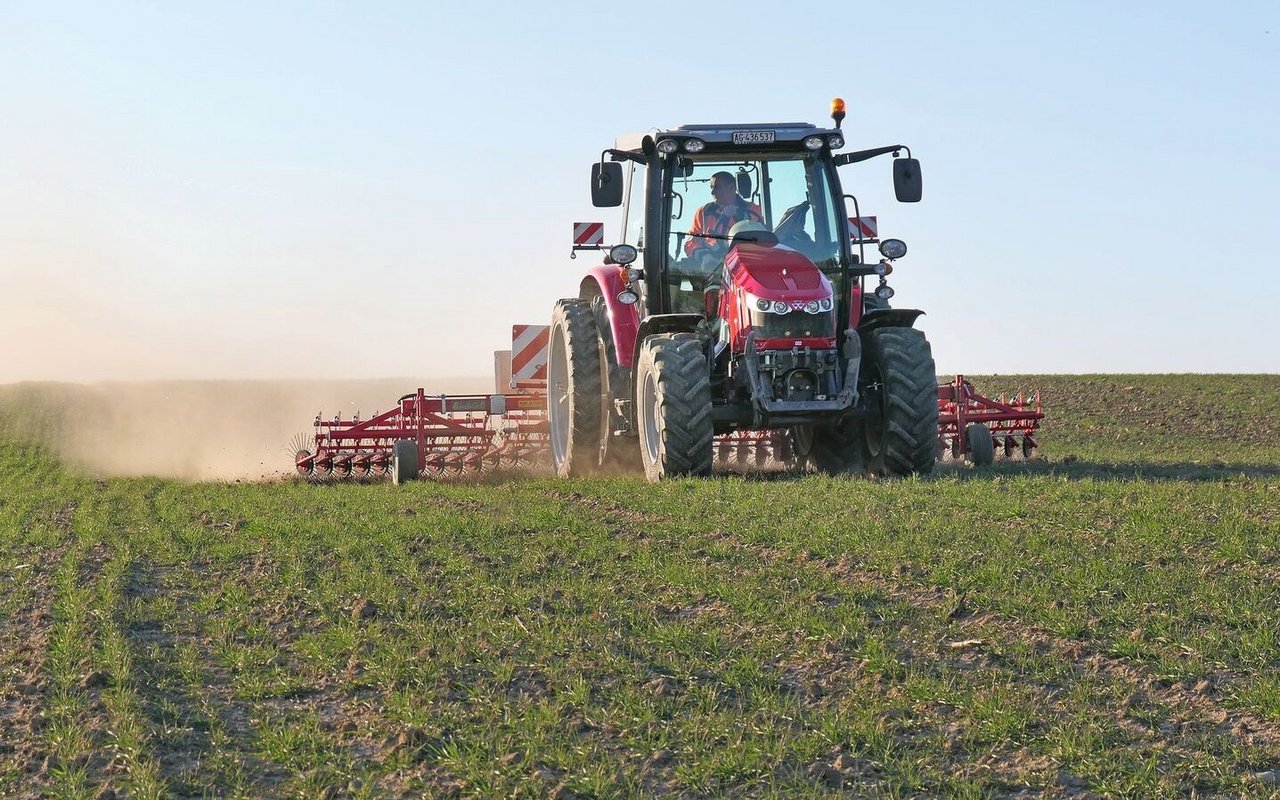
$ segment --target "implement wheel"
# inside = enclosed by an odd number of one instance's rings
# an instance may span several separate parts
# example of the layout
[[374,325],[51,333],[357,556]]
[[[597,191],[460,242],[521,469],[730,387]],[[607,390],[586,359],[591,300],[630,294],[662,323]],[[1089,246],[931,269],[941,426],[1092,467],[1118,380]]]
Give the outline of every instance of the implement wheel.
[[974,423],[967,426],[965,433],[968,447],[968,460],[976,467],[990,466],[994,461],[995,450],[993,437],[990,430],[985,424]]
[[553,466],[560,477],[577,477],[591,473],[599,465],[603,407],[601,367],[601,344],[590,302],[578,299],[565,299],[558,302],[553,313],[548,354],[548,415]]
[[420,468],[418,457],[418,449],[416,443],[410,440],[399,440],[394,445],[391,471],[393,484],[398,485],[415,479],[419,476]]
[[313,471],[314,463],[311,452],[305,449],[300,449],[295,452],[295,467],[297,474],[303,477],[310,477]]
[[861,383],[865,391],[875,391],[877,397],[873,412],[862,424],[862,447],[865,468],[873,474],[899,476],[930,472],[935,462],[938,430],[937,377],[929,343],[922,332],[912,328],[879,328],[867,334],[864,344]]
[[679,476],[698,476],[711,474],[713,458],[713,428],[709,369],[699,339],[685,334],[651,336],[643,343],[638,364],[636,409],[640,440],[641,456],[647,479],[654,481]]

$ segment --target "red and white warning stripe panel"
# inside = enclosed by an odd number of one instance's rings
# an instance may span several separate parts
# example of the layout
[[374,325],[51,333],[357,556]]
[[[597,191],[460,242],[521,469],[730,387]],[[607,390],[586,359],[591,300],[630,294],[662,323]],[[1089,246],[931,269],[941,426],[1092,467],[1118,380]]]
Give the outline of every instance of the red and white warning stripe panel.
[[850,232],[851,236],[855,241],[876,239],[878,235],[877,228],[877,216],[849,217]]
[[512,327],[511,372],[511,387],[516,388],[545,388],[547,380],[547,366],[549,335],[549,326],[541,325],[517,325]]
[[574,222],[573,246],[580,247],[600,246],[603,242],[603,223],[599,222]]

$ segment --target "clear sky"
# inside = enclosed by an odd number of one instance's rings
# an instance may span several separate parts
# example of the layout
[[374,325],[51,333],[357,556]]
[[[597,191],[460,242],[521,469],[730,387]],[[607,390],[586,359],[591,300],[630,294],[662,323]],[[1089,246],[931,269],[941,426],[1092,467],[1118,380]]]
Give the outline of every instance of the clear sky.
[[973,372],[1280,372],[1280,6],[1273,2],[997,3],[713,3],[702,13],[691,3],[25,2],[0,2],[0,379],[414,377],[486,375],[513,322],[546,322],[556,297],[572,296],[588,258],[568,259],[572,221],[603,220],[608,240],[619,232],[616,214],[589,205],[588,167],[619,133],[700,122],[826,121],[831,97],[847,99],[850,148],[905,142],[923,162],[924,203],[896,204],[887,158],[843,168],[841,176],[886,234],[904,238],[912,248],[895,273],[896,305],[921,307],[940,371]]

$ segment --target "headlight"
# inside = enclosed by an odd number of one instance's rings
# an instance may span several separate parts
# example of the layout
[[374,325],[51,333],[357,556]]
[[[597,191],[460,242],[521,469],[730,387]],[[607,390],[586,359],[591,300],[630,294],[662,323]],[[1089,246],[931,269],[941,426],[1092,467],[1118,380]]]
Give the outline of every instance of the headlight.
[[902,240],[894,239],[885,239],[880,242],[879,247],[881,254],[890,259],[897,259],[905,256],[907,249],[907,245]]
[[814,135],[804,138],[804,146],[810,150],[820,150],[824,144],[823,137]]
[[611,247],[608,253],[609,263],[624,265],[634,262],[638,256],[638,251],[634,246],[627,244],[620,244]]
[[829,147],[834,150],[843,147],[845,143],[843,137],[838,134],[830,135],[827,140]]
[[895,293],[893,289],[886,284],[877,287],[874,293],[877,298],[887,301],[893,297]]
[[692,138],[685,141],[684,148],[688,153],[698,153],[705,149],[705,142],[700,139]]
[[660,153],[669,154],[676,152],[679,145],[678,141],[674,139],[664,139],[657,142],[656,148]]
[[786,315],[794,311],[801,310],[810,314],[817,314],[830,311],[833,307],[833,301],[830,297],[809,301],[801,309],[794,309],[788,302],[780,300],[771,300],[757,297],[745,291],[745,301],[747,305],[757,311],[779,315]]

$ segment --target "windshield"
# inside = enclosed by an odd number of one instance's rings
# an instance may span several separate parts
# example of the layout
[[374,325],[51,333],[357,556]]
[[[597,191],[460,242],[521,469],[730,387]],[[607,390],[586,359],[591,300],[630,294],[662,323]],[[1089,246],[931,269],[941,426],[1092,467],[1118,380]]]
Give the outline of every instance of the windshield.
[[834,281],[839,272],[841,236],[849,236],[845,214],[833,206],[826,164],[813,154],[794,153],[731,159],[714,156],[685,162],[685,168],[677,170],[671,185],[671,232],[666,246],[673,303],[678,309],[702,303],[701,294],[709,278],[718,273],[727,245],[728,232],[736,222],[748,221],[762,224],[778,236],[779,243],[805,254]]

